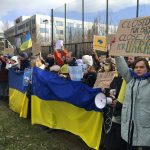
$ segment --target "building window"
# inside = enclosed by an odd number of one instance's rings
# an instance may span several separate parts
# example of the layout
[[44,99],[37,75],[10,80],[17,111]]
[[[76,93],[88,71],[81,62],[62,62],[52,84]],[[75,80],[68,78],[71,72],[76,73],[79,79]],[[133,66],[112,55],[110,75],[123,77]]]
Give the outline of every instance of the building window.
[[44,23],[48,24],[48,21],[44,22],[44,20],[48,20],[46,19],[40,18],[40,24],[46,24]]
[[56,21],[56,26],[63,26],[63,22],[61,21]]
[[[45,33],[45,28],[40,28],[40,33]],[[46,33],[49,33],[49,29],[47,27],[46,29]]]
[[32,34],[35,34],[36,33],[36,29],[34,27],[32,30]]
[[8,34],[10,34],[14,33],[14,29],[10,29],[8,32]]
[[24,28],[25,28],[25,24],[21,24],[23,25],[18,26],[18,30],[20,30]]
[[26,27],[30,26],[29,25],[29,22],[26,22]]
[[56,34],[63,35],[63,30],[56,30]]
[[35,19],[32,19],[32,24],[35,24]]

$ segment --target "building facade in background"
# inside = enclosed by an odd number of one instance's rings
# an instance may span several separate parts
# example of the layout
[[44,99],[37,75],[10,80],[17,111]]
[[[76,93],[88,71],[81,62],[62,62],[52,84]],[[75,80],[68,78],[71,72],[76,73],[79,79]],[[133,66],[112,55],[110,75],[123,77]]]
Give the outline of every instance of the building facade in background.
[[0,32],[0,39],[4,39],[5,38],[4,33],[5,32]]
[[[51,43],[51,20],[50,16],[44,15],[36,15],[38,14],[31,16],[22,16],[18,18],[14,21],[14,26],[13,26],[4,32],[7,38],[13,45],[15,45],[18,49],[22,41],[23,34],[26,32],[30,31],[33,43],[39,43],[42,45],[50,45]],[[66,43],[71,43],[82,42],[82,21],[80,20],[66,19]],[[105,24],[102,24],[90,22],[84,22],[84,34],[85,34],[84,38],[86,42],[92,41],[93,35],[94,34],[101,35],[105,36],[105,28],[106,28]],[[60,40],[64,40],[65,38],[65,20],[64,18],[54,17],[54,26],[53,30],[54,34],[54,41]],[[109,27],[110,34],[114,33],[118,27],[111,25]]]

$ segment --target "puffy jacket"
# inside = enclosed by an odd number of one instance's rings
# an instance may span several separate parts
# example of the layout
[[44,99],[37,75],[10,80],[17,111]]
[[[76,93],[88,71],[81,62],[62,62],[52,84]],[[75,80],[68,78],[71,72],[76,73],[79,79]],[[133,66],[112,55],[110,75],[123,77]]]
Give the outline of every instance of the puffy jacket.
[[126,81],[127,85],[126,84],[125,100],[123,104],[121,122],[121,134],[123,139],[129,143],[130,140],[133,134],[132,142],[132,146],[150,146],[150,72],[146,73],[142,77],[138,77],[133,71],[129,70],[127,65],[123,57],[116,57],[115,60],[116,58],[117,69],[118,69],[120,73]]

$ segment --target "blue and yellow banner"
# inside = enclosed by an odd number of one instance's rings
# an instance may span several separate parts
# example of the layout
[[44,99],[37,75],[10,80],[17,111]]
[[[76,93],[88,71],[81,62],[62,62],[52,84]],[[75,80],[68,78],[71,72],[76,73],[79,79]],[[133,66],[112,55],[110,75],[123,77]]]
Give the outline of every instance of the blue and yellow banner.
[[98,36],[94,35],[93,44],[93,48],[94,50],[98,50],[106,52],[107,50],[107,48],[106,37],[102,36]]
[[28,98],[26,97],[27,87],[24,87],[23,84],[23,80],[24,72],[17,72],[12,69],[10,69],[9,72],[9,106],[11,110],[20,114],[20,117],[27,118],[28,106]]
[[25,38],[23,42],[20,47],[20,50],[23,51],[28,49],[32,47],[32,42],[30,32],[28,32],[25,34]]
[[81,137],[89,147],[96,149],[100,148],[99,147],[101,137],[102,127],[102,114],[96,107],[94,103],[95,96],[102,90],[98,88],[97,89],[93,89],[84,84],[79,81],[73,81],[64,79],[60,77],[56,74],[49,72],[36,68],[33,69],[32,88],[33,92],[32,99],[32,107],[31,112],[32,124],[40,124],[51,128],[58,129],[66,130]]

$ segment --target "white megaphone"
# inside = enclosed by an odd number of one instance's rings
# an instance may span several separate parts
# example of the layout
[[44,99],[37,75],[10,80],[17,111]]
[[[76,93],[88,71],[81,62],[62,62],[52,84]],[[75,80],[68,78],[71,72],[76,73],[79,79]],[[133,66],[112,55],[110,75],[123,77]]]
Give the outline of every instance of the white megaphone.
[[106,95],[102,93],[100,93],[96,95],[95,100],[95,104],[97,108],[102,109],[108,104],[111,104],[112,102],[112,98],[104,96]]

